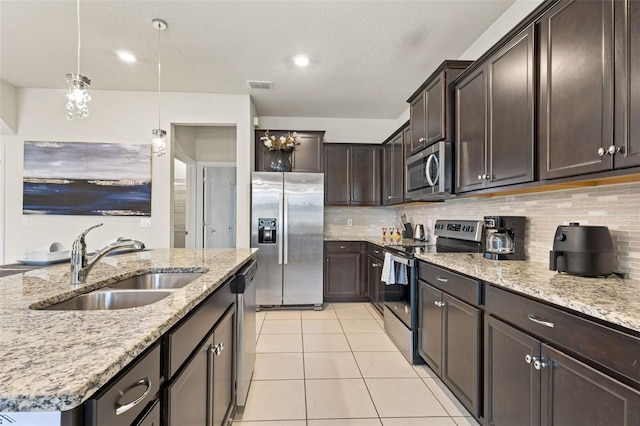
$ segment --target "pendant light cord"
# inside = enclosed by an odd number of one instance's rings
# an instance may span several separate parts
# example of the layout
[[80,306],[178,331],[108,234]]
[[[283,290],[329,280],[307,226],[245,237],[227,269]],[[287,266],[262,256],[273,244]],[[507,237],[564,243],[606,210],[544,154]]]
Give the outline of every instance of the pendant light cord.
[[77,51],[77,74],[79,77],[80,73],[80,60],[81,38],[80,17],[80,0],[77,0],[77,36],[78,40]]
[[161,42],[160,35],[162,31],[159,24],[158,29],[158,129],[162,129],[160,124],[161,122]]

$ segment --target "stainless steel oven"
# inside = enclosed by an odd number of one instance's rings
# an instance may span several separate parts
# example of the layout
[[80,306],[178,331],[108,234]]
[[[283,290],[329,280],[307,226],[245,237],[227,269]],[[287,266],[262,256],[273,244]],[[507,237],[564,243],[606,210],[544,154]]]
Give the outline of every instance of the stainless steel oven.
[[405,198],[411,200],[436,200],[448,198],[453,196],[453,171],[452,142],[446,141],[441,141],[430,146],[406,160],[406,189]]

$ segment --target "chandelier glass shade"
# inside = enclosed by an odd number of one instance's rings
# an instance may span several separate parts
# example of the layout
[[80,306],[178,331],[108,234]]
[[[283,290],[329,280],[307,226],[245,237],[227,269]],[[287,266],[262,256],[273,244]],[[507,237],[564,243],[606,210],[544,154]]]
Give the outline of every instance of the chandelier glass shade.
[[89,116],[88,102],[91,100],[91,96],[89,95],[87,90],[90,86],[91,80],[87,77],[80,74],[80,56],[81,42],[80,19],[80,0],[77,0],[76,4],[77,20],[77,37],[78,41],[77,48],[77,73],[66,73],[66,79],[69,86],[66,105],[67,113],[67,119],[72,120],[76,118],[81,119]]

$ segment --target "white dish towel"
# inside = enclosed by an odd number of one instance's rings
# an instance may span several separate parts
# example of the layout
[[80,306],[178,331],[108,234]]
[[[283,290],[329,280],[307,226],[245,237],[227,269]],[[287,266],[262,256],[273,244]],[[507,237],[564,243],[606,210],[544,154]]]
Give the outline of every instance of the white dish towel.
[[399,263],[395,262],[391,254],[387,252],[385,255],[382,272],[381,280],[388,285],[399,284],[406,285],[408,284],[407,271],[406,265]]

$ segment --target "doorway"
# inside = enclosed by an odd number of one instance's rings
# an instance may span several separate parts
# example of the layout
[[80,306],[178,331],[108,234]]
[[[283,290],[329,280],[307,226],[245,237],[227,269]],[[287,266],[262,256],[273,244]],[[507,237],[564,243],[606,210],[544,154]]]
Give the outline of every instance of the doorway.
[[234,163],[204,163],[199,166],[199,176],[201,180],[202,208],[202,225],[199,239],[203,248],[236,248],[236,211],[237,207],[236,168]]
[[0,140],[0,201],[0,265],[5,263],[4,258],[4,243],[5,245],[4,236],[4,184],[5,180],[4,175],[5,165],[4,154],[4,141]]

